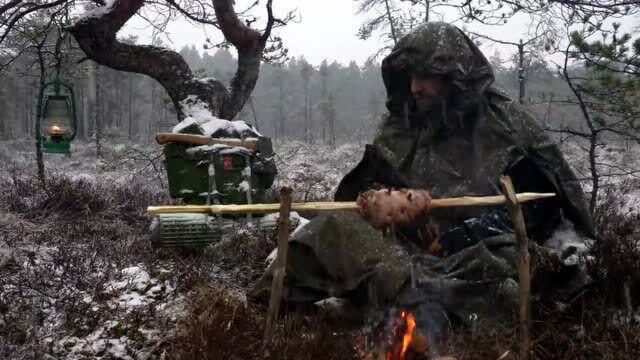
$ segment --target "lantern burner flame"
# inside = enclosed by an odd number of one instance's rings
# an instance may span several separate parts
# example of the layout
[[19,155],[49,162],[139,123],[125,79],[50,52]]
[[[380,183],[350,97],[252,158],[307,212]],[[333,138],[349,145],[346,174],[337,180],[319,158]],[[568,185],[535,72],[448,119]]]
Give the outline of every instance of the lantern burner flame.
[[60,136],[63,135],[64,131],[63,130],[60,126],[56,125],[52,125],[49,129],[49,135],[53,136],[52,137],[56,136]]

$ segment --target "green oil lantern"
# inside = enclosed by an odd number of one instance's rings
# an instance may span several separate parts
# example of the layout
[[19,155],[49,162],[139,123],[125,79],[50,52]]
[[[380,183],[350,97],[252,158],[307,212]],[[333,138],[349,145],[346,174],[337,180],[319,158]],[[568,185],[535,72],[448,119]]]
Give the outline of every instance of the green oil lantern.
[[[42,145],[43,152],[50,153],[70,154],[70,145],[72,140],[76,137],[77,131],[77,120],[75,99],[72,87],[67,83],[58,79],[56,79],[45,84],[40,90],[37,108],[36,127],[36,135],[37,139]],[[49,93],[45,95],[46,89],[53,87],[53,93]],[[61,87],[65,89],[65,93],[61,93]]]

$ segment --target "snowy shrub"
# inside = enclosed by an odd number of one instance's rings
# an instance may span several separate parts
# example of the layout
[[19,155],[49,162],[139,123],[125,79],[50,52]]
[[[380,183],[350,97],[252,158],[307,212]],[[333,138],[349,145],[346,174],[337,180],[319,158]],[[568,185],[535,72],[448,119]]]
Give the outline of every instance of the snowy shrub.
[[293,190],[294,201],[329,201],[333,199],[333,195],[341,179],[360,161],[364,149],[355,145],[343,145],[335,149],[319,144],[311,145],[296,141],[290,141],[276,145],[278,174],[274,187],[278,188],[282,186],[290,186]]
[[622,305],[634,307],[640,306],[640,209],[636,195],[640,189],[640,181],[627,181],[618,187],[610,187],[605,189],[597,206],[594,216],[597,234],[599,238],[592,250],[593,260],[590,267],[591,273],[597,282],[603,296],[617,305]]

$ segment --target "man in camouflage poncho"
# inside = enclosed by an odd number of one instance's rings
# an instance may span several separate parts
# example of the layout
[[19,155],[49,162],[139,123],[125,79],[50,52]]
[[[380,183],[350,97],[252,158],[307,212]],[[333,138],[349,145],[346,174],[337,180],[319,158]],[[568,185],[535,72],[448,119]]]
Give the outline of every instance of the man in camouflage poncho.
[[[341,182],[335,195],[335,201],[354,201],[359,193],[371,189],[385,187],[426,189],[436,198],[470,195],[483,196],[500,194],[499,175],[511,175],[517,192],[555,192],[558,196],[551,199],[526,203],[523,207],[529,236],[535,243],[535,253],[555,259],[554,276],[543,276],[539,270],[534,276],[534,291],[551,299],[564,300],[590,281],[581,267],[564,259],[565,245],[556,250],[539,245],[562,244],[559,233],[582,239],[594,237],[594,230],[581,187],[557,147],[553,145],[524,108],[490,85],[495,81],[492,68],[481,52],[461,30],[447,23],[426,23],[402,38],[382,64],[382,75],[387,91],[388,117],[384,120],[372,145],[367,145],[364,158]],[[398,229],[385,237],[354,213],[334,213],[322,215],[314,219],[291,239],[286,281],[286,301],[290,304],[308,304],[330,297],[344,298],[355,304],[380,306],[428,302],[451,318],[464,322],[471,318],[497,319],[510,315],[517,302],[517,273],[514,254],[515,240],[506,210],[502,207],[433,210],[428,219]],[[427,254],[418,244],[429,235],[427,223],[439,224],[442,249],[438,254]],[[271,271],[267,272],[254,287],[253,295],[266,299],[271,282]]]

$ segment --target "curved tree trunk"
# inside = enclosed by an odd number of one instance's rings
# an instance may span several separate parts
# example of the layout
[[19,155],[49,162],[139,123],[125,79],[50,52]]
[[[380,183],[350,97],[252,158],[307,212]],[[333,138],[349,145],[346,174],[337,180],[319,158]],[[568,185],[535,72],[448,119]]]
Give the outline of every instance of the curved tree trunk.
[[253,90],[259,73],[261,57],[273,23],[271,15],[266,29],[263,35],[242,23],[235,13],[232,0],[213,0],[218,25],[227,40],[237,48],[239,56],[237,70],[228,90],[224,84],[214,79],[197,79],[181,55],[169,49],[148,45],[131,45],[120,42],[115,35],[124,25],[143,6],[144,0],[116,0],[111,4],[106,6],[91,15],[83,17],[73,24],[69,29],[88,59],[116,70],[145,74],[156,80],[167,92],[172,101],[179,121],[190,116],[190,105],[203,104],[211,111],[212,115],[225,119],[232,119],[240,110]]

